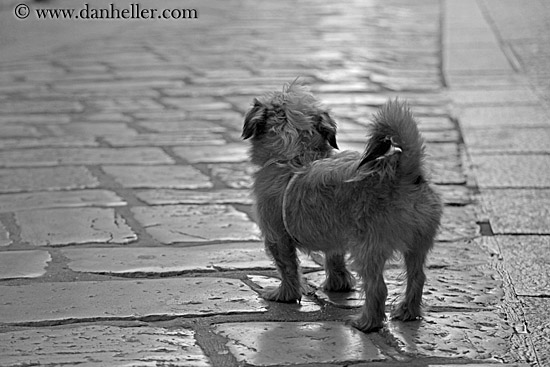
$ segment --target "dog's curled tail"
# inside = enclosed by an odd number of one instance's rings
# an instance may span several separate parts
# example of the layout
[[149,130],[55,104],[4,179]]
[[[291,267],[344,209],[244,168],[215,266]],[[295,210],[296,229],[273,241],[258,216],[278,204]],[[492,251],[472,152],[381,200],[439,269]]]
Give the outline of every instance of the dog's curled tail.
[[368,142],[358,166],[358,174],[363,177],[367,174],[378,172],[382,178],[387,176],[399,179],[408,178],[416,180],[423,175],[422,164],[424,156],[424,141],[418,130],[417,123],[410,109],[406,103],[395,99],[384,104],[374,116],[373,121],[368,127]]

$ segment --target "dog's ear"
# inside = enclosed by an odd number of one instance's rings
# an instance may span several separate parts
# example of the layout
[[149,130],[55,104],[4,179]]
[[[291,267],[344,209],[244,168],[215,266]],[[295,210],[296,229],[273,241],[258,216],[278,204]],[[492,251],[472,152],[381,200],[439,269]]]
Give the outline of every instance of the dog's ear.
[[243,130],[241,135],[243,139],[247,139],[258,134],[265,123],[265,107],[258,99],[254,98],[253,107],[247,112],[245,116]]
[[319,132],[332,147],[339,150],[336,140],[336,122],[332,118],[327,112],[322,112],[320,115],[320,120],[318,126],[317,124],[317,129]]

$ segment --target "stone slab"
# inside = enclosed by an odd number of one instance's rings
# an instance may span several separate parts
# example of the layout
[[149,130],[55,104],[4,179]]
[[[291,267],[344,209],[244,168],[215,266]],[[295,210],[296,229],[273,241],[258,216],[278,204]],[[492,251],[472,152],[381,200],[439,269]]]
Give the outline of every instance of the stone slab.
[[45,274],[47,265],[51,260],[50,252],[39,250],[31,250],[27,251],[6,251],[0,252],[0,279],[27,278],[32,278],[39,277]]
[[227,345],[230,351],[240,364],[259,366],[305,364],[322,364],[351,362],[382,361],[386,358],[367,336],[351,327],[338,322],[241,322],[235,323],[218,324],[214,328],[215,332],[230,339]]
[[99,243],[110,244],[125,244],[136,240],[137,236],[125,222],[126,221],[111,208],[65,208],[63,209],[51,209],[17,212],[15,218],[21,230],[21,240],[35,246],[58,246],[74,244]]
[[449,49],[445,48],[444,67],[444,72],[451,75],[460,74],[468,74],[502,73],[513,73],[514,69],[508,60],[506,56],[497,45],[489,44],[482,48],[472,48],[462,44]]
[[19,137],[38,137],[41,135],[36,128],[31,126],[25,125],[17,125],[8,124],[4,125],[0,125],[0,137],[8,137],[12,138]]
[[548,143],[550,140],[550,123],[548,128],[528,128],[496,127],[484,130],[478,129],[466,129],[463,132],[467,148],[471,153],[476,154],[489,153],[493,154],[497,153],[502,154],[519,153],[523,154],[543,153],[547,154],[550,153],[550,147]]
[[[8,115],[4,114],[0,116],[0,124],[52,124],[65,124],[70,122],[70,115],[66,114],[61,114],[57,115],[53,114],[20,114]],[[35,85],[31,87],[36,88]]]
[[5,227],[3,223],[0,222],[0,247],[4,247],[8,246],[13,242],[10,240],[10,236],[8,231]]
[[[239,280],[220,278],[199,278],[121,280],[45,283],[14,286],[0,285],[0,292],[4,301],[0,303],[0,322],[11,324],[30,324],[37,323],[50,324],[80,321],[114,320],[185,317],[195,317],[237,313],[254,313],[266,311],[265,302],[252,290]],[[40,300],[40,306],[36,305],[36,300]]]
[[144,121],[138,122],[138,125],[150,131],[158,133],[187,133],[191,132],[214,133],[221,133],[226,131],[227,129],[215,123],[208,121],[203,121],[190,119],[186,119],[174,121],[163,121],[163,118],[160,118],[161,121],[156,120],[152,121]]
[[47,192],[18,193],[6,194],[0,195],[0,212],[13,212],[27,210],[70,207],[107,206],[113,207],[126,205],[125,201],[119,197],[114,192],[98,189],[91,189],[89,190],[59,191]]
[[41,148],[64,147],[97,147],[99,144],[94,137],[72,137],[70,140],[65,137],[52,137],[30,138],[24,137],[26,138],[4,139],[0,139],[0,149]]
[[212,188],[213,186],[208,176],[206,176],[194,167],[185,165],[157,165],[153,166],[102,166],[102,170],[106,173],[115,178],[115,180],[125,187],[134,188],[164,188],[187,189]]
[[168,329],[144,326],[137,327],[101,325],[53,327],[15,331],[0,334],[0,352],[3,366],[12,367],[37,364],[51,366],[67,365],[90,366],[145,366],[162,365],[196,367],[204,367],[212,365],[196,342],[194,330],[184,328]]
[[208,146],[194,147],[175,147],[173,149],[176,154],[190,163],[204,163],[227,162],[238,162],[249,161],[248,152],[248,145],[241,143],[232,143],[217,147]]
[[516,155],[504,154],[502,155],[472,155],[471,158],[474,166],[477,182],[480,187],[491,188],[550,188],[550,159],[550,155]]
[[249,219],[247,215],[227,205],[168,205],[160,207],[133,207],[132,211],[137,219],[153,237],[164,244],[171,244],[181,242],[233,241],[259,240],[259,230],[256,224]]
[[511,344],[510,337],[515,331],[496,313],[491,311],[481,311],[477,312],[456,312],[430,313],[424,316],[422,320],[409,322],[391,321],[387,323],[388,334],[394,339],[397,349],[404,353],[420,356],[447,358],[460,358],[476,360],[509,361],[514,361],[510,353]]
[[[165,275],[173,273],[196,272],[210,272],[240,270],[255,270],[274,269],[273,262],[266,254],[262,243],[227,243],[225,244],[207,245],[177,248],[158,247],[148,248],[97,248],[63,249],[61,253],[69,259],[68,267],[75,271],[82,272],[116,274],[131,274],[135,273]],[[300,255],[302,269],[320,269],[319,265],[306,255]]]
[[169,164],[174,163],[172,159],[164,153],[161,149],[152,147],[142,147],[140,148],[62,148],[42,148],[23,150],[0,151],[0,167],[54,166],[59,165],[111,164]]
[[131,136],[105,137],[105,140],[113,147],[152,146],[195,146],[206,145],[210,146],[215,145],[222,145],[226,144],[225,139],[219,134],[211,132],[188,132],[184,133],[156,133],[140,134],[136,136]]
[[484,189],[481,191],[482,199],[486,205],[492,229],[495,234],[550,234],[550,189]]
[[541,297],[550,297],[550,237],[546,236],[495,236],[494,239],[497,243],[501,254],[504,268],[509,275],[511,279],[515,293],[520,296]]
[[49,125],[48,129],[52,135],[59,136],[88,136],[101,137],[106,136],[110,137],[117,136],[128,137],[137,135],[137,131],[128,127],[127,123],[115,122],[95,122],[89,123],[77,122],[73,122],[69,124],[57,125]]
[[100,182],[90,172],[86,167],[77,166],[69,167],[35,168],[24,168],[0,169],[0,192],[4,193],[9,192],[32,191],[59,190],[64,190],[90,188],[97,187]]
[[439,232],[436,238],[439,241],[449,242],[467,239],[471,239],[479,235],[479,228],[476,222],[476,218],[473,207],[469,206],[462,207],[450,206],[445,206],[443,210],[443,215],[440,227]]
[[27,113],[75,113],[84,111],[84,107],[80,102],[68,100],[39,100],[35,99],[30,103],[24,100],[13,100],[4,102],[0,108],[0,112],[8,114]]
[[486,106],[462,108],[458,114],[460,124],[464,130],[473,129],[488,129],[508,127],[517,129],[527,127],[543,127],[547,128],[550,117],[550,111],[540,106],[521,106],[523,105],[511,106],[502,105],[500,106]]
[[536,104],[540,102],[536,94],[528,87],[521,86],[513,88],[493,89],[478,90],[480,89],[452,89],[449,93],[451,97],[457,105],[461,106],[488,105],[498,105],[521,104]]
[[541,298],[529,297],[521,299],[524,306],[525,317],[532,343],[534,347],[537,360],[540,366],[545,366],[550,365],[550,350],[548,347],[550,344],[550,317],[547,310],[550,308],[550,298]]
[[138,191],[135,193],[138,198],[144,202],[150,205],[183,204],[238,204],[251,205],[253,201],[250,190],[223,189],[212,191],[184,190],[165,189],[148,190]]
[[212,164],[207,166],[211,171],[211,176],[220,181],[230,188],[237,189],[251,189],[253,182],[253,174],[257,171],[258,167],[248,162],[243,163],[234,163],[236,164],[226,163]]
[[450,205],[467,205],[472,203],[472,197],[470,191],[466,186],[452,185],[439,185],[435,188],[441,196],[444,204]]

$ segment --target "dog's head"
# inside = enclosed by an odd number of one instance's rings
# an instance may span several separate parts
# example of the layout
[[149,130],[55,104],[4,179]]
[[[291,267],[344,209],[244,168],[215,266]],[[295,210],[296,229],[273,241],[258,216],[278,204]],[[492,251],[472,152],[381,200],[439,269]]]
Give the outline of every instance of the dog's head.
[[264,165],[270,161],[288,161],[297,164],[306,164],[317,159],[327,157],[334,148],[338,148],[336,141],[336,124],[327,111],[320,103],[305,87],[293,83],[284,87],[282,92],[271,93],[263,97],[254,99],[253,105],[246,115],[242,135],[243,139],[251,138],[252,142],[251,156],[253,164]]

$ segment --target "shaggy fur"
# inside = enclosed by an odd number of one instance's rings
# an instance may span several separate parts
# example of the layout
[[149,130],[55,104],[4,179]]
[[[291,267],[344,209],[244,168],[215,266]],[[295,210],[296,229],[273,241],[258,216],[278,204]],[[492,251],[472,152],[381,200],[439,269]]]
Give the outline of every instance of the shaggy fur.
[[334,153],[336,125],[327,111],[305,88],[291,84],[282,91],[254,100],[253,106],[246,116],[242,135],[244,139],[252,138],[251,160],[260,167],[255,176],[254,189],[259,225],[265,239],[266,249],[273,258],[282,278],[280,288],[263,292],[263,297],[271,301],[290,302],[300,300],[303,291],[296,250],[311,251],[323,251],[326,255],[325,267],[327,276],[324,286],[325,291],[344,292],[352,290],[354,285],[353,277],[345,267],[345,254],[349,251],[355,269],[363,280],[363,289],[366,299],[360,315],[351,323],[357,328],[366,332],[381,328],[385,319],[385,303],[387,291],[383,276],[384,263],[397,251],[403,254],[407,275],[407,285],[404,299],[392,313],[392,317],[404,321],[417,319],[421,314],[421,299],[425,276],[423,268],[427,254],[433,244],[442,213],[441,200],[426,181],[426,173],[423,168],[424,144],[408,106],[393,100],[382,107],[368,128],[368,142],[363,154],[351,151]]

